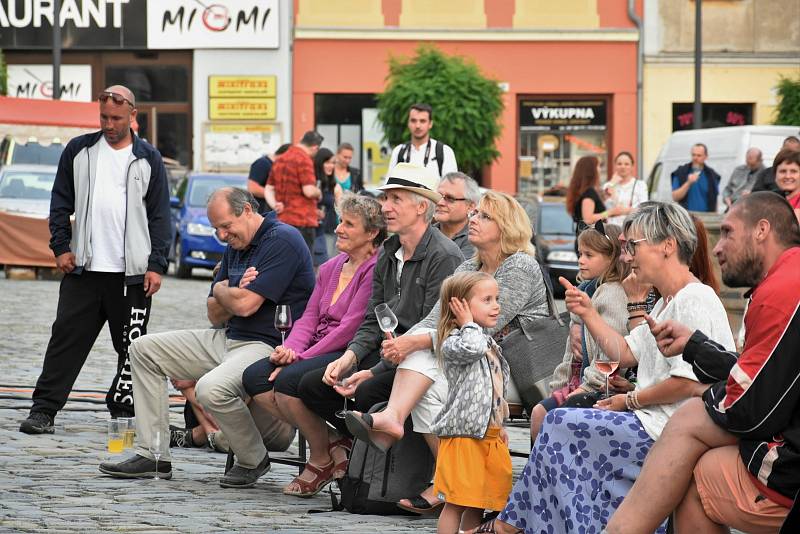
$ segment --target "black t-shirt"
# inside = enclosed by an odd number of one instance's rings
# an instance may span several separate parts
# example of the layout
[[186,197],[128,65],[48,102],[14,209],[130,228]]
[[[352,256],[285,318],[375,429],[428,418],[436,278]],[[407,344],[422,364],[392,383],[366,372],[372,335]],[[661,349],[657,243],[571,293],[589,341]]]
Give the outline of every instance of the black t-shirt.
[[575,205],[573,213],[573,219],[577,224],[583,220],[582,213],[582,204],[584,199],[588,198],[594,201],[594,209],[593,213],[600,213],[606,210],[605,205],[598,192],[595,188],[589,188],[580,197]]
[[[265,186],[273,164],[272,160],[266,156],[262,156],[253,162],[250,168],[248,179],[255,182],[263,187]],[[260,213],[264,214],[271,210],[264,199],[258,198],[257,199],[260,205]]]

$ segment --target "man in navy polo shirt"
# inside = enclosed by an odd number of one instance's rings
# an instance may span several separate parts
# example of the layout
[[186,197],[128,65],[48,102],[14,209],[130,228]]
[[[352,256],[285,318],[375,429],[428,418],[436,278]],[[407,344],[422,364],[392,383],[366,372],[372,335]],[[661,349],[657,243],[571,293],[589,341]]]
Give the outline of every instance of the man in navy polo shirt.
[[207,209],[209,219],[219,238],[227,243],[222,265],[214,280],[207,302],[207,314],[212,325],[225,325],[224,329],[187,330],[143,336],[134,341],[130,349],[137,414],[136,421],[137,446],[133,457],[119,463],[106,462],[100,465],[101,472],[120,478],[142,478],[155,476],[156,466],[153,450],[161,450],[158,466],[159,476],[169,479],[172,475],[169,448],[168,396],[166,378],[197,380],[196,396],[201,405],[213,416],[228,439],[237,461],[234,467],[219,480],[222,487],[252,487],[270,465],[267,448],[285,449],[293,437],[294,429],[272,417],[258,428],[244,399],[246,395],[242,385],[242,372],[251,364],[268,356],[280,342],[280,333],[273,327],[276,304],[290,305],[294,319],[301,316],[312,291],[315,279],[309,251],[299,231],[278,221],[275,214],[259,215],[254,197],[246,190],[228,187],[217,190],[209,200]]

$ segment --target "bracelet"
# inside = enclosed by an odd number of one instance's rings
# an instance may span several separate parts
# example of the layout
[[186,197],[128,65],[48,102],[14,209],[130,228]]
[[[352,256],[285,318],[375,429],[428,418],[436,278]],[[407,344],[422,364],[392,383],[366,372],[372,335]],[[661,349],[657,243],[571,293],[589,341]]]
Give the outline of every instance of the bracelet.
[[639,410],[643,408],[643,407],[639,401],[638,396],[639,390],[634,389],[633,391],[629,391],[626,395],[626,406],[630,405],[634,410]]
[[628,317],[628,321],[631,321],[637,319],[644,319],[646,315],[642,314],[638,314],[636,315],[632,315]]
[[627,303],[626,307],[629,312],[631,311],[642,310],[646,310],[647,306],[647,302],[630,302],[628,303]]
[[634,392],[630,391],[626,393],[625,400],[625,404],[627,411],[633,411],[634,409],[631,403],[632,393]]

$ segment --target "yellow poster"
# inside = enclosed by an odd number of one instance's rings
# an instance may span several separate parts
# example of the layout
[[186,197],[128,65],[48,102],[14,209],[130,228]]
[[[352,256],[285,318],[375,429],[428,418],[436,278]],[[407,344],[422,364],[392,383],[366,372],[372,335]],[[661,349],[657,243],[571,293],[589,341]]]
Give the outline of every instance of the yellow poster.
[[219,75],[209,76],[209,97],[214,98],[224,97],[229,98],[255,97],[260,98],[272,98],[276,97],[276,76],[241,76]]
[[273,98],[209,98],[209,120],[274,120],[276,117],[276,100]]

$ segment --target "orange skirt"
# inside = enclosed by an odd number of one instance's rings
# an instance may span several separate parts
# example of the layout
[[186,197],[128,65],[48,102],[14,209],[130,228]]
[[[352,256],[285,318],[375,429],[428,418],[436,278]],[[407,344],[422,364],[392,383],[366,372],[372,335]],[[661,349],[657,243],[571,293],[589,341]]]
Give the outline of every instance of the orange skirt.
[[462,437],[440,438],[436,470],[434,480],[434,489],[442,500],[453,505],[497,511],[503,510],[512,487],[512,466],[508,447],[499,436],[500,428],[489,428],[484,439]]

